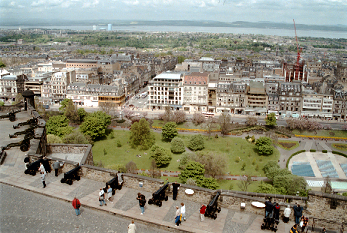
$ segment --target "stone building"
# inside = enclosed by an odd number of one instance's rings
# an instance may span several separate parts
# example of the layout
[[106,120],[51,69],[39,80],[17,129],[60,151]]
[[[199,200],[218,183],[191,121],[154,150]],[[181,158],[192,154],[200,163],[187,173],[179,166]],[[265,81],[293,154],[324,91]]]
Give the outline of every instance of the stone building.
[[266,94],[265,89],[263,85],[263,83],[251,81],[249,86],[247,86],[245,102],[246,108],[245,110],[246,114],[255,115],[264,115],[267,111],[268,100],[268,96]]
[[183,97],[184,95],[183,100],[184,110],[187,111],[200,111],[207,112],[208,88],[209,76],[209,72],[191,72],[193,73],[188,73],[184,75],[183,80],[183,90],[184,92]]
[[247,85],[243,83],[231,83],[223,82],[219,81],[217,91],[216,112],[224,112],[235,113],[239,114],[244,112],[245,108],[245,93]]
[[16,96],[18,93],[22,93],[24,90],[24,82],[28,80],[27,79],[26,75],[5,75],[0,78],[0,98],[3,100],[8,101],[6,100],[14,101]]
[[183,78],[183,73],[179,72],[165,72],[160,74],[150,81],[148,85],[149,95],[149,102],[148,104],[150,109],[164,109],[165,106],[170,106],[174,109],[178,110],[182,109],[183,101],[183,86],[182,82]]
[[278,89],[279,105],[279,112],[282,114],[286,114],[286,112],[300,112],[301,110],[301,105],[302,99],[301,95],[302,93],[302,89],[301,82],[280,82],[279,85]]
[[343,90],[335,90],[334,93],[334,102],[333,113],[333,117],[336,119],[346,119],[347,111],[347,92]]
[[333,114],[333,108],[334,104],[333,95],[321,94],[317,94],[313,92],[309,91],[306,91],[302,93],[302,107],[301,114],[302,116],[313,117],[320,117],[327,118],[325,117],[331,118]]

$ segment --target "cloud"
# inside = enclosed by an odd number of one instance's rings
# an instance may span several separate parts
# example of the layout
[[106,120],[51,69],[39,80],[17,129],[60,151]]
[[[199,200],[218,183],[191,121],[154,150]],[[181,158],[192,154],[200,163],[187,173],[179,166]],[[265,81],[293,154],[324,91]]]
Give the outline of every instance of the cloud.
[[97,5],[99,4],[99,0],[88,0],[84,2],[82,6],[82,8],[93,8]]

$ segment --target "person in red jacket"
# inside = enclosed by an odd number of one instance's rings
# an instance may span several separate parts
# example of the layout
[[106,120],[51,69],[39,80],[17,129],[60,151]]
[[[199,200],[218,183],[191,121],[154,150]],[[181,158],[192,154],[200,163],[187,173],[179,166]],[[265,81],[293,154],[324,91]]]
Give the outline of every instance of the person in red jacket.
[[200,215],[201,221],[204,221],[204,215],[206,210],[206,206],[204,205],[202,205],[200,209]]
[[75,212],[77,216],[80,215],[80,208],[81,204],[79,200],[75,197],[74,198],[72,202],[72,205],[75,210]]

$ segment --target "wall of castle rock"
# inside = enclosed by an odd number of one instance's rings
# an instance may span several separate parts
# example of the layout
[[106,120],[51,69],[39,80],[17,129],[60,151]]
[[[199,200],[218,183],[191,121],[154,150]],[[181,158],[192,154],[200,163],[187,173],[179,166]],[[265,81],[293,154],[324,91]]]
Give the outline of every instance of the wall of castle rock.
[[113,170],[101,168],[88,165],[82,165],[81,173],[80,171],[81,176],[86,178],[102,182],[106,182],[105,183],[115,177],[117,173],[118,172]]

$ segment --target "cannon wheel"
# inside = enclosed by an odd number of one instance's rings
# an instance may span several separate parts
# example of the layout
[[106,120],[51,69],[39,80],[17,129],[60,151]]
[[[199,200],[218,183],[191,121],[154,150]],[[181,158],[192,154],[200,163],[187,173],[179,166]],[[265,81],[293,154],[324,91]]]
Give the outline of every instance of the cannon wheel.
[[31,170],[29,174],[33,176],[35,176],[36,175],[36,171]]
[[28,146],[26,144],[22,144],[20,147],[20,149],[23,153],[24,152],[28,150]]
[[158,204],[159,207],[163,206],[162,205],[162,201],[159,201]]
[[214,214],[213,217],[214,221],[217,217],[217,214]]
[[217,209],[218,213],[220,213],[221,209],[219,206]]
[[168,201],[168,196],[165,196],[165,201]]
[[153,204],[153,200],[151,199],[149,199],[148,202],[148,204]]
[[69,179],[69,181],[68,179],[66,183],[70,185],[72,185],[73,181]]
[[16,120],[15,115],[10,115],[9,118],[10,121],[13,122]]
[[64,179],[63,177],[61,180],[61,183],[65,183],[66,181],[65,177]]
[[80,176],[76,176],[76,180],[79,181],[80,180]]

